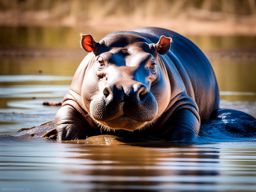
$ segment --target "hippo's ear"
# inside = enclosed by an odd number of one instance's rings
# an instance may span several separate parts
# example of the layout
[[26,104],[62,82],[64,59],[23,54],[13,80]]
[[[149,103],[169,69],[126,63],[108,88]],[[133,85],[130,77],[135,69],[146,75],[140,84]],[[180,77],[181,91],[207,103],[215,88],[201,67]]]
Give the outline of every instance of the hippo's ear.
[[170,48],[172,42],[172,38],[171,37],[167,37],[163,35],[162,35],[159,40],[154,46],[156,50],[159,54],[165,54]]
[[85,34],[84,34],[79,35],[81,36],[81,46],[85,51],[90,52],[95,52],[97,44],[91,35]]

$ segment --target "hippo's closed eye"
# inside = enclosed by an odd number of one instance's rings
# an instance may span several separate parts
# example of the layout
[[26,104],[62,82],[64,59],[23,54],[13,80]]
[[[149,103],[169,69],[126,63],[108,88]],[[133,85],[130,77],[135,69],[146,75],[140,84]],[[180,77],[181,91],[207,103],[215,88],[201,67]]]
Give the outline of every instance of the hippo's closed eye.
[[104,59],[100,56],[99,55],[96,59],[96,60],[99,64],[99,70],[101,70],[105,67],[106,63]]
[[97,60],[101,65],[105,65],[103,64],[105,63],[103,58],[101,56],[97,57],[96,61]]
[[153,85],[155,81],[156,81],[159,76],[158,75],[158,69],[156,61],[154,59],[150,59],[146,65],[147,70],[148,68],[149,74],[148,78],[147,78],[150,83],[151,81],[152,86]]
[[149,67],[148,67],[151,73],[155,75],[156,75],[157,72],[156,69],[157,71],[156,66],[156,62],[153,60],[152,60],[149,65]]

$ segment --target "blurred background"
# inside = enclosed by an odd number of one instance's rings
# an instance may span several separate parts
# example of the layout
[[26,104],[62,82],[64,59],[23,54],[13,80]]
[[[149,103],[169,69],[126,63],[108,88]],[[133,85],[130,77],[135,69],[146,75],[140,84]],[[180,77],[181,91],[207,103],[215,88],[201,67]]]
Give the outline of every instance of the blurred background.
[[46,0],[42,1],[34,0],[1,0],[0,5],[0,24],[6,26],[66,26],[78,28],[89,27],[94,27],[100,29],[110,30],[150,25],[156,25],[174,29],[184,33],[197,34],[201,33],[216,34],[251,34],[256,32],[255,20],[256,16],[256,0],[128,0],[124,1],[118,0],[63,0]]
[[128,30],[145,26],[154,26],[168,28],[184,35],[189,38],[201,48],[212,63],[221,89],[222,107],[239,109],[256,116],[256,0],[123,0],[45,0],[41,1],[35,0],[0,0],[0,7],[0,131],[5,133],[18,128],[29,126],[52,119],[57,108],[50,108],[42,105],[42,101],[61,101],[68,88],[69,84],[76,69],[82,59],[86,54],[79,46],[80,33],[91,33],[96,40],[100,40],[107,33],[118,30]]

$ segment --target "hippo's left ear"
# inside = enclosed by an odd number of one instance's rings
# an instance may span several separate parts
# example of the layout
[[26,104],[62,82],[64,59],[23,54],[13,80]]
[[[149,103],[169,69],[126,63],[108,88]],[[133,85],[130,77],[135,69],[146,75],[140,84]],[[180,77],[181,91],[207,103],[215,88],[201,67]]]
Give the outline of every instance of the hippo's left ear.
[[165,54],[170,48],[172,42],[172,38],[171,37],[167,37],[163,35],[162,35],[159,40],[155,45],[154,43],[154,46],[156,50],[159,54]]
[[95,52],[97,47],[97,44],[99,43],[95,42],[95,41],[91,35],[85,34],[81,34],[81,46],[85,51],[90,52]]

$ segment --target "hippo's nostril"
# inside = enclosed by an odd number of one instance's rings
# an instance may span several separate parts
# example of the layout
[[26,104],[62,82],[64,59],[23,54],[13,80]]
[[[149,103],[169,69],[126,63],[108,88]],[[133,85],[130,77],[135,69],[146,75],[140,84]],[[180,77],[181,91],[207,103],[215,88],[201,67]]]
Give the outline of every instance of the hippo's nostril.
[[104,96],[107,97],[109,96],[111,92],[110,92],[109,88],[104,88],[103,93]]
[[140,101],[144,101],[146,97],[148,92],[146,87],[141,87],[138,91],[138,100]]

